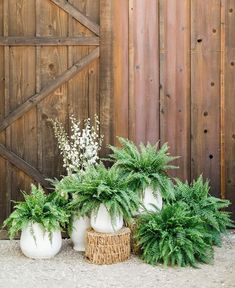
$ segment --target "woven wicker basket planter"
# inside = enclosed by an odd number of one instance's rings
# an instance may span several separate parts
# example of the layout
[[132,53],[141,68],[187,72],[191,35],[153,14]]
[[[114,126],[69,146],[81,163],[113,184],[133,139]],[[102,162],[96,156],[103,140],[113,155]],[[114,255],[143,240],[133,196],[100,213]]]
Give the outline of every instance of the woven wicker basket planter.
[[130,228],[123,228],[115,234],[108,234],[95,232],[93,229],[87,229],[87,240],[86,245],[85,256],[91,263],[96,264],[111,264],[127,260],[130,256]]
[[135,220],[130,224],[127,226],[130,228],[131,232],[131,252],[136,255],[139,255],[140,253],[140,248],[137,243],[136,239],[134,237],[136,226],[136,222]]

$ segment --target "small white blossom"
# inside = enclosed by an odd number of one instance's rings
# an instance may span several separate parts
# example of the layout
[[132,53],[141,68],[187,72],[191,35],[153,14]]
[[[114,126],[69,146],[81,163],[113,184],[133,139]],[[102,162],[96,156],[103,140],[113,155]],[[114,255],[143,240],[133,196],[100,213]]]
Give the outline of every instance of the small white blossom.
[[99,156],[98,153],[101,148],[103,140],[103,135],[99,136],[100,128],[100,123],[96,114],[94,118],[95,125],[92,127],[90,118],[84,120],[84,126],[81,130],[81,122],[76,120],[73,116],[70,117],[71,125],[71,136],[69,137],[61,123],[57,121],[53,121],[54,134],[58,142],[58,147],[63,158],[63,165],[66,169],[68,174],[78,171],[85,170],[88,166],[92,165],[96,165],[99,160]]

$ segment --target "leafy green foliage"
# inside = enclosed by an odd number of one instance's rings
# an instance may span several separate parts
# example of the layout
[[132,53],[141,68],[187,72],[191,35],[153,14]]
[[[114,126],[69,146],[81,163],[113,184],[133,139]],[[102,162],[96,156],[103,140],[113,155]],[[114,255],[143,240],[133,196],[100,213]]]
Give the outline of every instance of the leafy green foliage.
[[204,184],[202,176],[201,176],[190,184],[187,182],[184,183],[179,180],[176,181],[175,196],[175,202],[179,201],[183,202],[185,206],[189,209],[192,215],[198,215],[203,222],[206,229],[211,236],[211,245],[221,245],[221,235],[226,232],[226,228],[233,227],[232,221],[230,219],[230,213],[222,210],[226,208],[231,204],[228,200],[225,200],[214,197],[209,194],[209,190],[210,188],[207,180]]
[[82,173],[74,173],[67,176],[64,176],[61,180],[55,179],[48,179],[54,187],[54,193],[60,200],[60,202],[62,206],[65,210],[69,216],[70,219],[68,225],[67,224],[68,233],[71,237],[71,235],[73,228],[73,216],[77,216],[80,217],[81,215],[80,211],[79,211],[75,201],[74,201],[78,196],[79,189],[81,182],[82,176],[81,178]]
[[122,148],[119,148],[111,146],[110,147],[113,153],[110,156],[111,160],[115,162],[114,165],[120,168],[127,176],[129,173],[133,173],[133,180],[131,184],[132,188],[142,193],[143,189],[148,186],[152,186],[155,191],[158,187],[161,192],[163,198],[167,200],[173,198],[174,194],[173,186],[172,182],[165,172],[170,169],[178,168],[172,165],[169,165],[170,162],[177,158],[169,155],[168,149],[168,145],[166,143],[160,148],[158,148],[158,142],[155,146],[148,143],[146,146],[141,143],[138,148],[132,141],[122,138],[118,138],[122,145]]
[[8,218],[4,222],[2,227],[7,227],[9,231],[9,235],[11,239],[15,237],[18,232],[24,228],[29,224],[35,223],[39,223],[45,230],[51,234],[55,230],[63,228],[69,220],[69,217],[63,207],[63,199],[54,193],[46,195],[40,185],[37,187],[32,184],[31,187],[31,194],[27,194],[24,192],[22,192],[25,201],[19,202],[15,202],[14,210]]
[[175,198],[171,200],[171,204],[166,204],[159,213],[154,212],[141,215],[137,223],[136,238],[141,250],[142,257],[147,263],[152,264],[163,263],[166,265],[188,266],[187,265],[195,266],[197,262],[202,262],[207,263],[212,259],[213,253],[212,245],[221,245],[221,235],[226,232],[226,228],[234,226],[230,218],[230,214],[222,210],[230,205],[229,201],[220,199],[213,197],[209,194],[209,185],[208,180],[204,182],[202,176],[190,184],[181,182],[180,180],[176,180],[175,191]]
[[78,189],[78,186],[82,180],[82,173],[75,173],[67,176],[64,176],[61,180],[55,179],[48,179],[54,187],[56,193],[63,198],[69,202],[69,200],[73,198],[75,192],[76,193]]
[[185,206],[180,203],[175,203],[173,204],[166,204],[159,213],[153,212],[141,215],[137,222],[136,235],[137,242],[140,247],[143,260],[148,263],[154,265],[158,263],[162,263],[168,265],[189,266],[187,265],[195,266],[197,262],[207,263],[211,261],[213,254],[212,246],[208,244],[207,238],[209,236],[199,216],[191,214]]
[[129,187],[129,183],[131,180],[132,176],[124,177],[121,175],[119,170],[115,167],[108,169],[105,168],[103,164],[97,166],[88,168],[79,181],[75,178],[70,178],[68,182],[66,180],[66,187],[62,188],[71,192],[74,188],[73,197],[69,205],[71,210],[79,212],[80,216],[90,215],[93,210],[97,214],[100,204],[104,204],[113,220],[116,215],[122,215],[126,221],[131,218],[133,213],[136,212],[139,206],[139,198],[137,194],[133,193]]

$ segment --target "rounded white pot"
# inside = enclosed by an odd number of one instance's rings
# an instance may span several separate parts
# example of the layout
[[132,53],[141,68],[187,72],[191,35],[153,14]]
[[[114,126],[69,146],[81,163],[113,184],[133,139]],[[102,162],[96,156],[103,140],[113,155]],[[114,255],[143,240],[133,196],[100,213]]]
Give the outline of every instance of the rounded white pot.
[[93,213],[91,215],[91,226],[96,232],[105,233],[114,233],[120,230],[123,226],[123,218],[121,215],[116,217],[112,222],[111,217],[105,205],[103,204],[101,204],[98,210],[97,214]]
[[71,235],[71,239],[73,243],[73,249],[77,251],[85,251],[86,241],[86,231],[90,226],[90,219],[87,217],[78,217],[74,216],[73,221],[73,226]]
[[45,259],[53,257],[60,251],[62,244],[62,239],[61,232],[60,230],[52,232],[51,238],[50,240],[49,233],[45,231],[41,225],[37,223],[33,223],[35,224],[30,224],[22,230],[20,240],[20,247],[24,255],[30,258],[37,259]]
[[[163,205],[163,202],[160,190],[154,191],[150,186],[146,188],[145,188],[143,192],[143,196],[142,203],[146,210],[151,211],[156,211],[155,207],[153,206],[156,206],[158,210],[161,210]],[[145,210],[141,207],[139,210],[140,213],[143,213],[144,211]]]

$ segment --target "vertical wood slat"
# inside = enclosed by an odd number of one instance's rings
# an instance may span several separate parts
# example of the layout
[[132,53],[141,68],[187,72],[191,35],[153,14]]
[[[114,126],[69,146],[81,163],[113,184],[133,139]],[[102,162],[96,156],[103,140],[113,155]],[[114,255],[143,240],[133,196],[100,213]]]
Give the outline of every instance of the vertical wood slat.
[[225,51],[224,55],[225,57],[224,61],[225,65],[224,70],[225,70],[224,81],[225,89],[224,87],[225,98],[224,96],[225,102],[224,104],[225,108],[225,126],[224,130],[225,136],[224,140],[225,150],[225,189],[225,196],[233,202],[229,209],[233,212],[233,219],[235,219],[235,119],[234,115],[235,101],[235,95],[234,97],[235,89],[235,39],[234,35],[235,21],[235,0],[228,0],[225,4]]
[[[113,8],[113,56],[112,54],[113,62],[113,73],[115,76],[115,80],[113,84],[114,102],[114,107],[115,111],[114,116],[114,132],[115,136],[123,137],[128,138],[129,134],[128,123],[128,101],[129,103],[128,94],[128,36],[129,8],[128,1],[124,0],[114,0],[113,3],[114,7]],[[119,142],[116,138],[114,139],[115,145],[119,145]]]
[[[99,59],[98,59],[88,66],[88,99],[89,97],[88,104],[88,114],[92,121],[95,114],[99,116],[99,70],[100,68],[99,63]],[[94,23],[99,24],[100,20],[100,1],[98,0],[89,0],[87,3],[86,15],[91,19]],[[95,48],[93,47],[89,47],[89,50],[88,48],[89,54]]]
[[[50,177],[58,177],[64,173],[62,165],[62,160],[59,154],[57,142],[53,134],[52,128],[48,120],[51,119],[57,119],[63,123],[67,123],[67,84],[64,84],[44,99],[41,102],[38,106],[38,120],[41,126],[41,147],[40,147],[42,155],[42,172]],[[43,36],[54,37],[52,36],[65,37],[68,35],[68,15],[62,10],[49,1],[44,2],[40,1],[40,35]],[[50,80],[58,76],[68,69],[67,57],[67,48],[62,46],[56,46],[52,47],[44,46],[41,49],[41,88],[45,87]]]
[[164,42],[163,47],[164,47],[162,59],[161,70],[162,75],[161,92],[160,127],[161,143],[168,142],[171,154],[181,156],[175,163],[181,169],[172,171],[171,175],[179,177],[186,180],[190,178],[189,172],[190,168],[190,1],[184,0],[180,1],[176,0],[163,1],[164,7]]
[[[104,148],[108,144],[114,144],[113,121],[113,72],[112,74],[113,66],[112,50],[113,38],[112,24],[113,6],[113,1],[107,0],[100,0],[100,112],[101,132],[104,136],[104,143],[103,141]],[[101,150],[101,155],[104,156],[107,152],[107,147]]]
[[[99,100],[97,91],[99,84],[98,85],[99,80],[98,69],[99,69],[98,60],[91,64],[82,71],[68,83],[68,88],[70,92],[68,95],[69,114],[72,114],[82,121],[86,118],[90,116],[92,119],[94,114],[99,114]],[[99,2],[96,0],[78,1],[74,0],[70,0],[70,3],[77,9],[92,20],[93,22],[98,24],[99,20]],[[69,18],[69,35],[73,37],[82,36],[94,36],[94,34],[84,27],[79,23],[70,17]],[[70,47],[69,50],[70,65],[75,63],[81,58],[91,52],[95,48],[87,46],[81,47]]]
[[216,196],[220,197],[220,0],[213,0],[209,1],[200,0],[196,1],[192,1],[192,5],[191,30],[192,34],[191,41],[192,54],[191,59],[191,91],[192,95],[191,118],[191,129],[192,133],[191,150],[192,155],[191,170],[191,175],[192,179],[203,173],[204,178],[210,179],[211,188],[211,193]]
[[[10,66],[9,68],[10,63],[9,56],[9,46],[5,46],[7,47],[4,47],[4,82],[5,80],[4,87],[5,109],[5,116],[7,116],[10,111],[10,107],[9,86],[9,74]],[[6,204],[5,202],[6,208],[6,214],[9,215],[11,208],[10,199],[11,201],[11,175],[12,177],[11,168],[12,166],[8,160],[5,167],[6,171],[6,187],[5,191],[6,195]],[[9,5],[8,0],[4,0],[3,3],[3,32],[4,36],[8,36],[9,32],[9,28],[8,26],[9,20],[8,15],[9,9]],[[10,148],[11,144],[11,132],[10,128],[7,128],[5,134],[5,144],[7,148]]]
[[[5,76],[4,59],[5,61],[4,52],[5,48],[1,46],[0,51],[0,122],[5,116],[5,92],[4,94],[5,86],[5,79],[4,81]],[[0,193],[0,223],[5,219],[7,214],[6,210],[7,206],[7,202],[6,193]],[[6,187],[6,167],[7,163],[4,159],[0,158],[0,187]],[[0,3],[0,18],[4,20],[4,4],[2,0]],[[4,25],[3,21],[1,21],[0,26],[0,35],[3,36],[4,32]],[[1,143],[5,144],[5,131],[4,133],[0,133],[0,141]]]
[[220,195],[223,200],[226,196],[225,189],[226,189],[225,178],[225,85],[225,33],[225,12],[226,0],[221,0],[221,27],[220,25],[221,33],[221,45],[220,43],[221,51],[220,57],[221,61],[220,66],[221,66],[220,71],[221,71],[220,80],[220,147],[220,184],[221,190]]
[[[68,88],[70,92],[68,95],[68,111],[69,115],[73,115],[77,118],[81,120],[81,121],[89,116],[88,111],[89,102],[88,93],[88,69],[86,68],[68,83]],[[69,18],[69,34],[75,37],[83,35],[91,35],[91,32],[89,31],[79,23],[72,18],[71,21]],[[71,47],[70,54],[71,52],[70,59],[71,63],[73,64],[81,58],[89,53],[89,48],[85,46],[86,47]],[[83,1],[70,0],[69,2],[77,9],[81,11],[85,15],[87,11],[87,1],[83,2]]]
[[[10,95],[10,110],[14,109],[35,93],[35,47],[10,47],[10,87],[9,91]],[[30,164],[37,167],[37,156],[33,149],[37,149],[36,129],[36,109],[34,108],[11,125],[11,150]],[[35,0],[22,1],[22,0],[17,1],[9,0],[9,36],[19,35],[30,36],[35,36]],[[18,190],[28,190],[32,179],[22,171],[12,165],[12,199],[18,200],[22,197]],[[17,14],[17,18],[13,16]]]
[[128,81],[129,79],[128,88],[128,99],[129,97],[128,106],[128,130],[129,138],[134,141],[136,138],[136,114],[135,109],[136,103],[135,99],[134,78],[134,68],[133,70],[134,64],[134,0],[129,0],[129,29],[128,50],[128,56],[129,60],[128,71],[129,76]]
[[[44,171],[43,170],[42,149],[42,127],[40,109],[40,104],[36,106],[37,120],[37,143],[38,147],[37,152],[37,167],[40,172]],[[41,87],[41,47],[37,45],[36,50],[36,93],[40,92],[42,88]],[[36,37],[40,37],[41,33],[40,32],[40,1],[42,0],[36,0],[35,5],[35,9],[36,9],[35,14],[35,18],[36,24],[35,22]]]
[[129,34],[130,59],[129,72],[130,86],[129,105],[130,121],[135,123],[133,127],[130,123],[130,129],[134,129],[134,131],[130,131],[130,136],[134,136],[136,143],[150,141],[148,142],[156,143],[159,139],[159,59],[158,18],[158,1],[153,0],[145,1],[137,0],[135,1],[130,1],[129,12],[130,17],[129,21],[130,25],[129,29],[133,29]]

